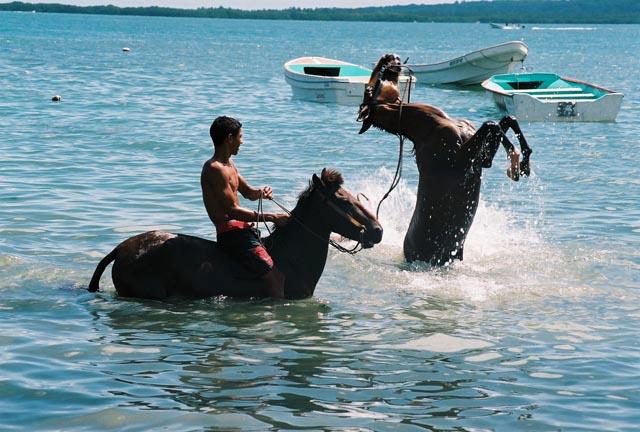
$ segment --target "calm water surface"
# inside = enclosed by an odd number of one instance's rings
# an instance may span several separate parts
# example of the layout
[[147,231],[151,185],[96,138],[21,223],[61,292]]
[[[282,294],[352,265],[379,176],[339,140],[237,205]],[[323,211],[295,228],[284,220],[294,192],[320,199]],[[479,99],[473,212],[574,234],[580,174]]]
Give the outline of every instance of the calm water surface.
[[[640,214],[639,173],[640,62],[637,55],[640,26],[530,26],[519,32],[496,31],[485,24],[394,24],[216,20],[3,13],[0,17],[0,410],[1,430],[394,430],[636,430],[640,422],[640,354],[637,331],[640,321]],[[417,171],[408,151],[402,184],[382,206],[381,221],[386,230],[382,244],[351,258],[332,251],[314,298],[297,302],[211,299],[176,304],[118,299],[108,276],[103,277],[103,292],[96,295],[83,291],[98,260],[126,236],[155,227],[208,237],[214,234],[200,200],[199,171],[211,151],[207,130],[213,117],[224,114],[240,117],[245,126],[245,144],[236,160],[245,177],[255,185],[272,184],[279,199],[291,207],[311,176],[326,166],[341,169],[349,189],[366,193],[375,206],[391,180],[397,157],[397,139],[377,131],[357,136],[356,108],[293,101],[280,69],[286,60],[303,55],[322,55],[368,65],[390,50],[418,62],[438,62],[484,46],[521,38],[531,47],[527,66],[537,71],[552,71],[609,86],[626,94],[616,124],[523,124],[533,150],[533,176],[516,184],[506,179],[503,151],[485,174],[481,204],[468,239],[464,262],[436,271],[403,262],[402,241],[414,205]],[[428,102],[478,123],[500,115],[483,91],[417,87],[412,100]],[[61,104],[50,103],[55,93],[65,97]]]

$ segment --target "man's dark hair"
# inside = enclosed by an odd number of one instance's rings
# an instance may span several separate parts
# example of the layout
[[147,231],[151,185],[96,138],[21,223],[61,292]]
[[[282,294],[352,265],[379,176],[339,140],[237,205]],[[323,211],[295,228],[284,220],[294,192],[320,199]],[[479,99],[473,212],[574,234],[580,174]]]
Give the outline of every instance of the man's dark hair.
[[211,125],[210,130],[210,136],[213,141],[215,147],[216,147],[222,144],[226,136],[230,135],[237,135],[242,125],[237,119],[230,117],[224,116],[220,116],[215,118]]

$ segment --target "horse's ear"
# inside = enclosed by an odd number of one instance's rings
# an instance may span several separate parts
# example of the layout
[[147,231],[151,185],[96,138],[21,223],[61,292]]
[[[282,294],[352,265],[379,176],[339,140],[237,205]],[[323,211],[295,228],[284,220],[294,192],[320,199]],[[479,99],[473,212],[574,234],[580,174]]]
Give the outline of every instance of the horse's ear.
[[369,118],[365,118],[362,122],[362,126],[359,132],[357,133],[362,134],[365,132],[372,126],[372,122],[367,119]]
[[[358,120],[362,122],[362,126],[359,132],[359,134],[361,134],[365,132],[370,128],[372,124],[369,120],[370,110],[369,106],[364,103],[363,104],[359,112],[358,116]],[[365,99],[367,99],[366,95],[365,94]]]
[[314,173],[312,177],[312,179],[314,186],[321,189],[325,189],[325,186],[321,179]]

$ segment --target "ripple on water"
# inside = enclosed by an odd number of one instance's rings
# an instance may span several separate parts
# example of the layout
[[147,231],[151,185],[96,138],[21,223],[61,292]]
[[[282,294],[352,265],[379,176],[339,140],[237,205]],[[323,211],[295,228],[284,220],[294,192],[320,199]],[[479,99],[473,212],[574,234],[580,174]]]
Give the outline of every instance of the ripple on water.
[[[1,429],[278,429],[407,430],[425,429],[548,430],[635,430],[637,423],[637,322],[640,317],[638,234],[637,95],[637,58],[629,49],[639,39],[638,26],[599,26],[591,31],[524,31],[535,70],[564,68],[564,73],[599,83],[605,77],[627,95],[615,124],[522,124],[533,151],[531,177],[514,184],[504,177],[504,152],[500,149],[492,169],[484,171],[480,206],[465,246],[465,260],[441,269],[403,262],[402,243],[416,199],[417,168],[408,150],[401,183],[382,206],[383,244],[352,257],[331,252],[314,298],[300,302],[211,300],[168,303],[128,300],[118,297],[108,276],[103,277],[101,294],[88,294],[82,289],[99,259],[128,235],[155,228],[213,237],[200,197],[199,178],[202,161],[211,155],[208,122],[218,114],[238,116],[245,125],[245,142],[235,162],[250,184],[271,183],[279,200],[291,208],[313,173],[327,166],[342,170],[348,189],[365,194],[373,211],[392,180],[399,149],[396,137],[376,131],[357,135],[356,108],[294,101],[280,69],[290,57],[319,53],[367,65],[389,50],[424,59],[424,45],[443,60],[458,55],[460,47],[499,44],[501,35],[481,24],[381,23],[373,34],[368,23],[239,21],[51,14],[3,14],[3,87],[0,198],[0,392],[3,396]],[[484,93],[418,86],[411,99],[431,103],[477,124],[500,116]],[[52,89],[65,97],[61,104],[51,104]]]

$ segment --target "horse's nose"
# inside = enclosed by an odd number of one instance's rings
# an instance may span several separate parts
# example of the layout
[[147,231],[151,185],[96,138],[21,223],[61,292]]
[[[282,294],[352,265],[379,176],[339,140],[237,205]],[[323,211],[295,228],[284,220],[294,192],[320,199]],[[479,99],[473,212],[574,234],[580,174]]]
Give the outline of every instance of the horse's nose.
[[370,239],[373,244],[377,244],[381,242],[383,233],[383,230],[381,226],[377,225],[376,224],[371,231]]

